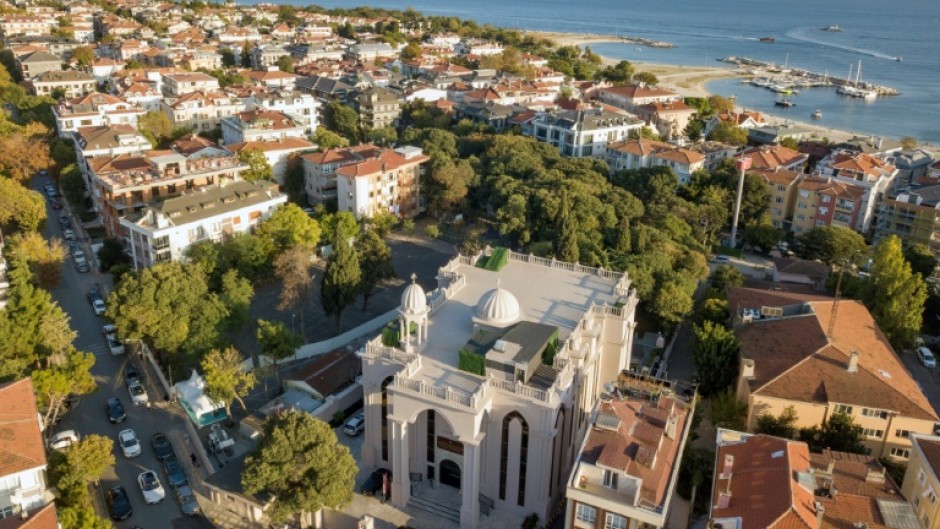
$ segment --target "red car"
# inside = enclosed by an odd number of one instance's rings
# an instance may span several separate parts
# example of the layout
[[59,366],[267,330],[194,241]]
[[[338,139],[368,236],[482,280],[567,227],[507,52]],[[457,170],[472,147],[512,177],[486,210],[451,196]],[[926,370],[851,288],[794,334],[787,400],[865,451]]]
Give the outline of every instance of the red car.
[[63,206],[62,201],[58,198],[57,198],[53,200],[51,205],[53,209],[57,210],[62,208]]

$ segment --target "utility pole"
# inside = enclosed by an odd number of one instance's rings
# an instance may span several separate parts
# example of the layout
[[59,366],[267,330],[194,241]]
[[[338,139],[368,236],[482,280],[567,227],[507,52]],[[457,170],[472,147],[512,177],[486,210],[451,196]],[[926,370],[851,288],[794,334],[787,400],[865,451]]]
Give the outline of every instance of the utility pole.
[[742,156],[735,161],[735,168],[739,170],[739,177],[735,202],[733,213],[731,232],[730,248],[735,248],[737,240],[737,229],[742,198],[745,176],[745,172],[751,167],[752,159],[746,156]]

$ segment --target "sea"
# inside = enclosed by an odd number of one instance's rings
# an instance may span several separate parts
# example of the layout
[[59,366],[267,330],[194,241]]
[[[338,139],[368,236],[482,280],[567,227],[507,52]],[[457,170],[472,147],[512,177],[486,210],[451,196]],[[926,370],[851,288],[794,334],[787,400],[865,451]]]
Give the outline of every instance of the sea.
[[[831,128],[893,138],[912,136],[923,142],[940,145],[940,0],[589,0],[321,0],[317,5],[348,8],[363,5],[395,9],[413,8],[426,14],[461,17],[508,28],[640,37],[671,42],[675,48],[659,49],[613,42],[591,43],[592,51],[615,59],[680,65],[721,66],[719,59],[729,56],[748,57],[844,77],[862,61],[861,80],[896,88],[901,94],[867,102],[838,95],[833,88],[804,89],[792,99],[797,105],[786,110],[774,106],[775,94],[765,89],[743,84],[737,79],[719,79],[706,84],[711,93],[735,97],[740,106]],[[837,24],[843,32],[826,32],[822,28]],[[818,109],[823,116],[814,121],[809,114]],[[774,43],[759,42],[761,37],[773,37]]]

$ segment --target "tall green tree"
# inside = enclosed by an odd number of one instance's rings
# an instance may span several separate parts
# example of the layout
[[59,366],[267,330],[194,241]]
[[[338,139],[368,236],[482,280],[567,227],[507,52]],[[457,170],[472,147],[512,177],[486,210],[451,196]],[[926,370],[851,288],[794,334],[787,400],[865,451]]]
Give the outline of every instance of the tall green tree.
[[228,308],[228,327],[232,329],[239,328],[246,323],[251,302],[254,295],[254,288],[248,279],[240,276],[236,269],[231,269],[223,273],[220,279],[219,290],[219,297],[224,307]]
[[854,422],[851,416],[841,413],[833,413],[820,425],[800,429],[799,435],[800,439],[808,444],[811,452],[821,452],[826,449],[837,451],[862,454],[866,453],[866,447],[862,444],[863,434],[863,428]]
[[45,424],[54,424],[64,409],[65,402],[70,394],[82,395],[95,391],[97,386],[91,374],[91,368],[95,362],[95,358],[92,354],[80,352],[70,346],[64,354],[55,355],[46,368],[34,370],[31,375],[39,407],[44,411]]
[[710,131],[707,137],[710,141],[715,141],[725,143],[736,146],[743,146],[747,144],[748,138],[748,133],[747,129],[741,128],[730,122],[721,122]]
[[938,260],[928,248],[922,244],[912,244],[903,249],[903,254],[905,258],[911,266],[912,272],[918,273],[925,279],[930,277],[938,265]]
[[673,327],[679,324],[685,316],[689,314],[692,310],[694,304],[691,293],[677,281],[673,280],[667,280],[661,284],[655,293],[650,305],[651,310],[666,326]]
[[830,265],[841,266],[848,264],[861,265],[867,261],[870,249],[862,236],[849,228],[838,226],[823,226],[809,231],[799,238],[796,251],[801,258],[814,260],[818,259]]
[[282,521],[302,513],[314,513],[324,507],[340,508],[351,501],[357,470],[356,463],[348,448],[338,442],[335,434],[328,424],[303,412],[291,410],[283,414],[270,416],[265,424],[265,433],[255,452],[247,458],[242,476],[242,484],[248,494],[267,494],[274,499],[270,512],[273,520]]
[[924,307],[928,294],[926,284],[920,275],[912,273],[910,264],[906,261],[902,253],[900,239],[893,235],[881,241],[875,249],[867,290],[865,296],[865,302],[878,325],[895,349],[904,350],[913,347],[921,327]]
[[303,344],[303,340],[299,335],[294,333],[285,325],[281,322],[259,319],[256,337],[261,349],[261,353],[271,359],[275,367],[275,371],[278,362],[290,357],[295,354],[297,348]]
[[165,112],[154,110],[146,113],[138,118],[137,125],[138,131],[148,139],[154,147],[167,141],[173,135],[174,129],[173,124]]
[[722,428],[743,431],[747,430],[747,404],[738,398],[733,388],[729,387],[708,399],[707,415],[710,423],[716,428]]
[[264,154],[260,149],[250,148],[241,150],[238,155],[239,160],[249,166],[249,169],[241,173],[242,178],[249,181],[268,180],[273,179],[273,171]]
[[347,140],[353,144],[358,143],[360,138],[359,117],[357,112],[337,101],[332,101],[323,108],[323,126]]
[[787,406],[779,415],[775,416],[769,413],[765,412],[761,414],[757,417],[756,432],[785,438],[792,439],[797,431],[796,425],[798,418],[796,410],[793,406]]
[[322,126],[318,126],[315,133],[311,139],[319,148],[322,151],[335,148],[344,147],[349,146],[349,140],[330,130]]
[[222,349],[213,349],[206,353],[199,365],[203,372],[206,385],[205,389],[207,397],[216,402],[224,405],[228,415],[231,416],[231,406],[234,401],[238,401],[243,410],[247,410],[244,400],[256,383],[255,374],[242,368],[242,356],[233,346]]
[[701,326],[695,325],[693,329],[695,337],[693,349],[693,357],[700,383],[699,390],[702,395],[707,396],[714,395],[730,387],[735,381],[738,371],[738,358],[739,344],[733,332],[721,325],[706,320]]
[[290,73],[294,73],[294,65],[293,60],[290,55],[285,55],[278,58],[277,63],[278,69],[283,72]]
[[395,277],[395,272],[392,262],[392,253],[387,243],[373,230],[369,229],[362,232],[356,241],[355,247],[359,260],[359,264],[361,272],[360,291],[363,300],[362,311],[367,310],[368,301],[379,283]]
[[294,311],[299,317],[299,334],[306,338],[305,327],[307,307],[313,294],[314,286],[314,275],[313,271],[315,256],[312,249],[296,246],[285,251],[275,258],[274,267],[275,276],[281,281],[281,290],[277,307],[280,311]]
[[41,194],[27,188],[15,180],[0,176],[0,225],[12,221],[21,229],[27,231],[35,231],[41,228],[46,219],[46,210],[45,201]]
[[728,288],[739,287],[744,284],[744,274],[735,267],[729,264],[722,264],[716,268],[711,278],[711,283],[712,287],[720,291],[724,291]]
[[342,314],[360,292],[360,285],[362,276],[357,253],[352,244],[337,233],[334,238],[333,252],[329,256],[321,285],[320,296],[326,314],[334,317],[337,330],[341,330]]
[[319,222],[306,213],[297,204],[288,203],[275,210],[267,220],[261,224],[257,230],[257,236],[268,238],[273,244],[276,252],[281,252],[294,247],[298,247],[308,250],[315,250],[321,238],[321,228]]

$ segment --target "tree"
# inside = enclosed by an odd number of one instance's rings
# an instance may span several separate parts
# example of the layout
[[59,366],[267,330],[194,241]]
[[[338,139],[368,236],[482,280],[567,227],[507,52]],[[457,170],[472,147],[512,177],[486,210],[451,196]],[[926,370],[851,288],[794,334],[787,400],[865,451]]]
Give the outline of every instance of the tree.
[[729,387],[714,396],[708,401],[708,418],[710,423],[716,428],[722,428],[743,431],[747,430],[747,411],[748,407],[746,402],[742,402],[737,396],[733,388]]
[[742,272],[732,265],[726,264],[721,264],[712,275],[711,282],[712,287],[720,291],[724,291],[728,288],[735,287],[741,287],[744,283],[744,276]]
[[239,328],[246,323],[252,298],[254,294],[254,288],[249,280],[240,276],[236,269],[230,269],[221,275],[219,297],[221,302],[228,310],[228,327],[233,329]]
[[930,251],[927,247],[921,244],[912,244],[903,249],[903,253],[904,257],[910,265],[912,272],[920,274],[925,279],[929,278],[933,273],[938,264],[938,260]]
[[65,257],[65,249],[59,239],[46,240],[38,231],[23,231],[10,236],[7,242],[11,258],[27,264],[41,286],[48,290],[54,288],[61,278],[61,265]]
[[247,164],[250,168],[241,174],[242,178],[248,181],[269,180],[273,179],[273,172],[263,151],[254,148],[239,150],[238,157],[241,162]]
[[299,155],[295,153],[290,156],[287,161],[284,177],[285,187],[290,202],[299,205],[306,204],[305,179],[303,160]]
[[707,98],[707,103],[711,113],[726,113],[734,111],[735,105],[733,100],[717,95],[712,95]]
[[401,52],[401,57],[402,61],[410,61],[418,58],[422,56],[423,52],[421,47],[418,43],[412,42],[403,48]]
[[246,40],[242,47],[242,50],[240,58],[240,63],[243,68],[251,68],[252,64],[252,55],[255,44],[252,43]]
[[283,72],[290,73],[294,73],[294,66],[293,61],[290,55],[284,55],[279,57],[276,64],[279,70]]
[[87,45],[75,47],[72,53],[72,58],[80,67],[84,67],[94,61],[94,52],[92,48]]
[[337,228],[337,232],[334,236],[333,250],[328,259],[321,285],[320,297],[326,314],[334,317],[337,330],[341,330],[341,319],[343,311],[349,306],[360,292],[361,271],[356,250],[348,240],[342,237]]
[[296,246],[285,251],[276,257],[274,264],[275,276],[281,281],[281,291],[277,308],[282,311],[295,311],[299,315],[300,331],[301,336],[305,336],[305,319],[306,307],[313,293],[314,285],[313,265],[315,258],[312,248]]
[[356,237],[360,230],[359,226],[353,214],[347,211],[339,211],[339,212],[322,217],[323,231],[327,235],[327,240],[330,244],[335,246],[338,241],[346,241],[351,242]]
[[369,298],[373,294],[378,283],[396,277],[391,257],[391,250],[385,241],[373,230],[365,230],[358,238],[355,245],[356,252],[359,258],[359,267],[361,271],[360,290],[363,300],[362,310],[366,311]]
[[748,131],[730,122],[722,121],[715,126],[711,132],[707,136],[708,140],[720,142],[738,146],[742,146],[747,144],[748,136]]
[[220,51],[222,66],[228,68],[235,67],[237,64],[237,60],[234,51],[227,48]]
[[368,220],[368,224],[371,230],[375,232],[379,237],[383,238],[387,236],[397,222],[396,217],[385,211],[378,211]]
[[788,136],[778,141],[779,145],[796,151],[799,147],[799,142],[796,138]]
[[241,483],[248,494],[266,494],[274,499],[270,513],[273,520],[281,521],[301,513],[314,513],[324,507],[339,508],[351,501],[357,470],[356,463],[348,448],[338,442],[335,434],[328,424],[304,412],[292,410],[282,414],[270,416],[265,424],[265,433],[255,452],[246,459]]
[[756,432],[769,435],[791,439],[793,438],[797,430],[796,425],[798,418],[797,412],[793,406],[788,406],[777,416],[764,412],[757,417]]
[[918,147],[918,140],[914,137],[910,136],[906,136],[901,138],[900,142],[902,149],[907,150],[912,150]]
[[706,320],[700,325],[695,325],[693,329],[695,340],[693,351],[693,355],[700,384],[699,389],[700,393],[705,396],[714,395],[730,387],[737,376],[738,367],[737,360],[739,345],[733,332],[721,325]]
[[110,438],[96,434],[85,435],[79,442],[73,444],[65,451],[63,460],[54,469],[54,474],[57,479],[56,486],[60,489],[72,489],[79,486],[83,487],[93,482],[97,483],[107,470],[116,463],[113,453],[113,442]]
[[389,147],[394,146],[398,139],[398,135],[396,129],[392,127],[384,127],[370,130],[365,133],[365,137],[368,142],[384,147]]
[[360,134],[358,113],[354,110],[337,101],[332,101],[323,108],[323,126],[339,135],[354,144],[359,142]]
[[659,80],[657,76],[650,72],[640,72],[633,75],[633,80],[635,81],[644,83],[650,86],[655,86],[659,84]]
[[820,425],[800,429],[799,439],[807,443],[811,452],[821,452],[826,449],[830,449],[834,451],[864,454],[867,448],[862,444],[863,434],[862,426],[855,424],[851,416],[843,413],[833,413]]
[[769,224],[758,224],[756,225],[750,225],[745,227],[743,237],[745,244],[759,249],[765,253],[770,252],[784,237],[784,231]]
[[50,169],[53,164],[48,143],[46,141],[45,134],[34,134],[30,135],[24,132],[0,137],[0,173],[19,182],[25,182],[39,171]]
[[628,83],[633,79],[634,73],[634,67],[629,61],[623,60],[614,65],[609,66],[601,73],[601,77],[614,84],[624,84]]
[[117,265],[124,264],[129,264],[129,260],[124,252],[123,245],[119,239],[111,238],[106,238],[97,253],[97,257],[99,261],[101,269],[106,271]]
[[174,131],[174,127],[172,122],[167,115],[163,111],[152,110],[139,117],[137,123],[137,130],[148,139],[154,147],[164,143],[173,136]]
[[863,237],[855,231],[848,228],[837,226],[823,226],[809,231],[799,238],[796,251],[802,258],[814,260],[818,259],[828,264],[841,266],[847,264],[861,265],[867,261],[869,253],[869,249]]
[[426,192],[430,209],[437,216],[452,214],[463,205],[469,191],[468,185],[474,176],[473,168],[469,162],[465,160],[453,161],[434,154],[426,188]]
[[661,285],[657,290],[651,302],[650,310],[659,317],[661,321],[670,326],[676,325],[693,309],[693,301],[690,293],[677,282],[673,280],[669,280]]
[[302,338],[298,335],[294,333],[281,322],[271,321],[259,319],[256,335],[262,354],[266,356],[271,360],[275,367],[275,371],[280,378],[280,375],[276,368],[279,361],[290,357],[295,354],[297,348],[301,346],[303,342]]
[[243,399],[256,384],[255,374],[244,369],[241,364],[242,360],[241,354],[233,347],[228,347],[224,349],[212,349],[205,355],[200,363],[206,384],[205,391],[208,398],[225,406],[227,414],[231,417],[231,404],[237,400],[243,409],[248,411]]
[[34,370],[31,375],[39,407],[44,410],[45,424],[55,424],[64,407],[65,402],[70,394],[86,394],[98,389],[90,371],[95,362],[95,357],[89,353],[83,353],[70,347],[65,354],[55,355],[54,360],[49,362],[47,368]]
[[724,324],[730,317],[730,306],[727,300],[715,298],[708,298],[702,304],[698,311],[696,319],[699,324],[705,321],[711,321],[718,324]]
[[297,205],[293,203],[287,203],[274,211],[268,220],[262,223],[257,230],[257,236],[266,238],[274,244],[275,251],[279,253],[294,247],[300,247],[309,250],[314,250],[320,241],[321,233],[320,224]]
[[28,189],[18,182],[12,179],[0,176],[0,224],[12,221],[21,229],[27,231],[33,231],[38,230],[46,219],[46,207],[44,197],[38,192]]
[[111,529],[114,525],[108,520],[98,516],[89,502],[72,506],[67,506],[57,509],[57,513],[59,521],[63,529]]
[[323,151],[335,148],[345,147],[349,145],[349,140],[321,126],[318,126],[311,140]]
[[73,163],[64,166],[60,171],[59,176],[59,186],[62,192],[72,209],[74,213],[81,215],[86,211],[85,200],[86,189],[84,179],[80,169]]
[[904,259],[901,249],[901,240],[893,235],[881,241],[875,249],[865,298],[865,302],[879,327],[896,350],[904,350],[913,347],[921,327],[924,307],[928,295],[926,284],[920,275],[912,273],[910,264]]

